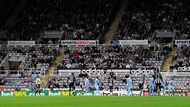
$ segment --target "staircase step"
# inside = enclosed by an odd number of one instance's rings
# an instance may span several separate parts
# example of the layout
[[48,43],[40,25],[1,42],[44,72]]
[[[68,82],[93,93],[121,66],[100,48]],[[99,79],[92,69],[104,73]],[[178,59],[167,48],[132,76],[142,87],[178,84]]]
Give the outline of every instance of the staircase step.
[[53,74],[55,67],[56,69],[56,65],[58,65],[62,60],[64,56],[62,51],[60,50],[59,49],[58,55],[56,57],[54,62],[49,69],[46,75],[43,77],[42,77],[41,81],[42,79],[42,86],[46,85],[46,84],[48,80],[51,75],[52,74]]
[[127,0],[122,0],[121,2],[121,6],[113,22],[109,28],[109,30],[105,35],[105,44],[110,44],[111,41],[114,36],[116,31],[118,27],[118,25],[121,21],[122,17],[125,13],[125,9],[127,5]]
[[174,50],[170,52],[165,58],[164,62],[162,64],[161,69],[163,78],[165,81],[168,73],[169,73],[170,67],[173,62],[173,56],[175,55],[176,51]]
[[175,55],[176,51],[174,50],[170,52],[165,58],[164,62],[163,62],[161,67],[161,71],[166,72],[168,72],[170,67],[173,62],[173,56]]

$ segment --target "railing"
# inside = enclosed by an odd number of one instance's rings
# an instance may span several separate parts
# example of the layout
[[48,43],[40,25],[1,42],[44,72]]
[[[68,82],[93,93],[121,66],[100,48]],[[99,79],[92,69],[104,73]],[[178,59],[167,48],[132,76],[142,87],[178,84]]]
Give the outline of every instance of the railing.
[[26,69],[24,70],[0,70],[0,76],[4,77],[5,76],[21,76],[21,74],[26,76],[26,75],[30,76],[28,75],[32,74],[32,72],[38,73],[36,74],[42,77],[46,75],[44,74],[43,74],[39,71],[41,70],[33,69]]
[[185,76],[190,78],[190,72],[170,72],[166,75],[169,76]]

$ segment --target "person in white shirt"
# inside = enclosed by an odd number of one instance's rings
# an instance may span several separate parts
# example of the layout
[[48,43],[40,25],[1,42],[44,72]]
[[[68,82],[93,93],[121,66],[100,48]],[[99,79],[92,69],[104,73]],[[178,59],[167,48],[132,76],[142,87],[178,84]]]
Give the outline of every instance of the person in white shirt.
[[69,63],[67,63],[66,66],[66,68],[71,68],[72,65]]

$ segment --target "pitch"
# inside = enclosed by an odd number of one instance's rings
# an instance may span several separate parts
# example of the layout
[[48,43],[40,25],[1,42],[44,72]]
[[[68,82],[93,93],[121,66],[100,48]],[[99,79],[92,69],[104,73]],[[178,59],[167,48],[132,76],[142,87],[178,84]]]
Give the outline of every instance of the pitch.
[[35,96],[37,97],[32,96],[28,96],[26,97],[0,97],[0,107],[189,107],[190,105],[190,97],[179,97],[175,96],[169,97],[142,97],[132,96],[128,97],[112,96],[74,96],[68,97],[46,96]]

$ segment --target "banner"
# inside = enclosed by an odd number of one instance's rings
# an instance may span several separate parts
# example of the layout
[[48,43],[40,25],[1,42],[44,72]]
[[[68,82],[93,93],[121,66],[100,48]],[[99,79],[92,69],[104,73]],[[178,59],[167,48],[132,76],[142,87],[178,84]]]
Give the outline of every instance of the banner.
[[112,40],[112,44],[115,45],[120,45],[119,40]]
[[159,38],[173,38],[175,35],[175,33],[167,30],[156,30],[156,37]]
[[[35,91],[1,91],[1,96],[35,96],[35,95]],[[41,91],[40,97],[41,96],[47,96],[48,95],[47,91]],[[39,93],[36,94],[38,97],[39,95]]]
[[175,45],[182,46],[180,45],[185,45],[189,46],[190,44],[190,39],[185,39],[187,40],[175,40]]
[[[114,91],[110,93],[110,91],[100,91],[99,94],[95,94],[94,91],[84,92],[81,90],[71,91],[71,92],[67,90],[45,90],[41,91],[40,95],[39,94],[38,92],[36,95],[35,95],[35,91],[2,91],[0,92],[0,96],[90,96],[96,95],[105,96],[125,96],[127,95],[127,91],[123,90],[119,91]],[[175,90],[174,92],[174,96],[190,96],[190,91],[188,90]],[[140,96],[140,91],[132,91],[132,96]],[[166,91],[165,96],[170,96],[171,94],[171,92],[167,90]],[[149,92],[145,91],[143,92],[143,96],[149,96]]]
[[50,91],[48,91],[48,95],[51,96],[73,96],[73,92],[66,91],[52,90]]
[[90,91],[86,93],[87,92],[84,92],[81,90],[70,91],[66,90],[42,90],[40,94],[38,93],[35,95],[35,92],[37,91],[1,91],[0,96],[91,96],[94,95],[94,91]]
[[61,45],[95,45],[99,44],[99,41],[97,40],[61,40]]
[[[26,93],[26,96],[35,96],[35,92],[37,91],[19,91],[14,93],[17,93],[21,92],[22,94],[22,92]],[[48,91],[46,90],[42,90],[44,91],[41,91],[40,95],[39,94],[38,92],[36,95],[37,96],[46,96],[48,95]],[[18,94],[18,95],[19,95],[20,94]]]
[[[148,45],[148,40],[119,40],[119,45]],[[117,42],[116,41],[116,43],[117,43]]]
[[[114,92],[106,91],[100,91],[100,94],[98,95],[105,96],[127,96],[127,91],[123,90],[119,91],[112,91]],[[140,96],[140,91],[132,91],[131,95],[134,96]]]
[[190,66],[186,67],[186,66],[182,67],[178,67],[177,70],[179,72],[190,72]]
[[73,94],[76,96],[93,96],[94,95],[94,91],[84,92],[81,90],[75,90],[77,91],[73,91]]
[[15,90],[15,88],[7,87],[2,87],[1,86],[0,91],[5,91],[10,90],[8,91],[12,90]]
[[34,46],[35,45],[35,41],[8,41],[8,46]]
[[143,96],[149,96],[149,92],[145,91],[143,92]]
[[[106,72],[113,72],[117,73],[118,72],[123,73],[127,74],[126,73],[135,75],[142,74],[146,75],[147,74],[154,74],[154,69],[148,68],[144,69],[132,68],[126,69],[128,68],[124,69],[107,69]],[[83,73],[92,74],[103,74],[105,70],[103,69],[84,69],[86,70],[82,70]],[[66,72],[73,73],[71,72],[75,73],[79,73],[82,71],[79,69],[65,69],[63,70],[58,70],[58,71],[61,76],[62,72],[64,74]]]
[[1,94],[0,95],[3,96],[13,96],[14,95],[14,91],[1,91]]
[[[190,91],[188,90],[174,90],[174,96],[190,96]],[[167,89],[164,96],[171,96],[173,94],[168,90]],[[144,91],[143,94],[143,96],[149,96],[149,92],[148,91]]]
[[45,31],[43,38],[44,38],[48,39],[46,38],[51,39],[49,38],[60,39],[62,37],[63,33],[63,31]]
[[190,96],[190,92],[189,93],[188,91],[187,96]]
[[[174,90],[174,96],[188,96],[188,94],[190,91],[188,90]],[[168,90],[166,90],[166,96],[170,96],[172,93]]]

